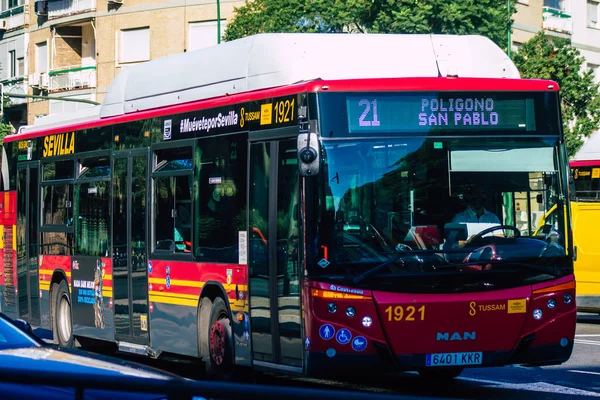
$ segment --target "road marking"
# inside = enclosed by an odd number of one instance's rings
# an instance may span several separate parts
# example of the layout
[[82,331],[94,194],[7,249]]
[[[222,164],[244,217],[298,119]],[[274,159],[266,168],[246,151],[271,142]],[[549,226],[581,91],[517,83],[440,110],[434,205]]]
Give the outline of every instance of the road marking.
[[544,382],[526,383],[509,383],[497,381],[479,379],[463,377],[458,377],[456,379],[496,386],[498,388],[516,390],[532,391],[550,393],[557,393],[565,395],[572,395],[596,397],[600,397],[600,393],[557,385]]
[[583,340],[576,339],[573,341],[577,344],[584,344],[591,345],[600,346],[600,341],[597,341]]
[[568,372],[578,373],[582,374],[599,375],[600,375],[600,372],[585,371],[575,370],[568,370]]
[[600,337],[600,334],[576,334],[575,336],[576,338],[579,337]]

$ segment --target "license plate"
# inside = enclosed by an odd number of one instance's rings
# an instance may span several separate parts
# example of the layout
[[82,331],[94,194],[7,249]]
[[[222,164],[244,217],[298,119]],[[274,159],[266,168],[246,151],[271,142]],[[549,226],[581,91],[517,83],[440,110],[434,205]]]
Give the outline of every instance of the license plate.
[[482,364],[482,352],[467,352],[463,353],[446,353],[426,354],[426,366],[430,367],[441,366],[451,366],[474,365],[478,365]]

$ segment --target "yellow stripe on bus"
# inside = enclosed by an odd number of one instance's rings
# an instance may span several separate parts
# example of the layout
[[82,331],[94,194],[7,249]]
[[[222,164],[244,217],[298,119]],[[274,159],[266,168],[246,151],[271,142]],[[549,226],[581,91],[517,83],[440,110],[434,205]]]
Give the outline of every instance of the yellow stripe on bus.
[[151,302],[167,304],[182,305],[184,306],[197,307],[198,303],[198,300],[191,300],[177,298],[158,295],[150,295],[149,299]]
[[[39,274],[42,275],[53,275],[54,271],[55,270],[43,269],[39,269]],[[71,272],[66,271],[68,272],[66,272],[67,277],[71,277]]]
[[[173,278],[170,282],[171,286],[184,286],[189,287],[202,288],[207,282],[202,282],[186,280],[173,280]],[[149,278],[148,282],[153,284],[166,285],[166,278]],[[235,284],[223,284],[224,288],[228,291],[235,290]],[[247,285],[238,285],[238,290],[243,291],[247,291]]]
[[13,235],[13,250],[16,251],[17,247],[17,240],[16,225],[12,225],[13,231],[12,233]]
[[4,249],[4,225],[0,225],[0,249]]

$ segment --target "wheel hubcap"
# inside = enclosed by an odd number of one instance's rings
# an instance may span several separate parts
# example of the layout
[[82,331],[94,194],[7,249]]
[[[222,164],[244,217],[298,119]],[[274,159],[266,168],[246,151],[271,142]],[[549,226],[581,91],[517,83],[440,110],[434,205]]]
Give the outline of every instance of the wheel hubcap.
[[71,335],[71,318],[70,305],[67,296],[62,296],[59,307],[59,334],[63,342],[69,342]]
[[210,341],[211,355],[212,359],[216,364],[220,366],[225,363],[226,345],[226,331],[221,319],[220,321],[215,322],[211,328],[210,337]]

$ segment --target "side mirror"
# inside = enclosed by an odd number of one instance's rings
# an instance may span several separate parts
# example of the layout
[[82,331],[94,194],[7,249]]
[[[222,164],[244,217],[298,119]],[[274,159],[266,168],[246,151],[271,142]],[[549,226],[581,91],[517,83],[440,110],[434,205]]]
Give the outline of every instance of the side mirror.
[[298,162],[300,175],[304,177],[317,175],[319,173],[320,161],[320,144],[316,133],[303,133],[298,136],[297,148]]
[[15,321],[14,319],[14,324],[22,330],[28,333],[33,334],[33,330],[31,326],[27,321],[20,319],[16,319]]

